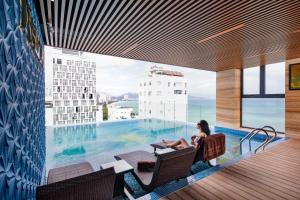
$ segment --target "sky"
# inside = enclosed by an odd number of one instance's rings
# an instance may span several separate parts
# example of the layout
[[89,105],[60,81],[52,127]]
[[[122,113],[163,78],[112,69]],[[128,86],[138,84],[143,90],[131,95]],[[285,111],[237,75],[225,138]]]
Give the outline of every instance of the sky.
[[[280,62],[282,63],[278,63],[266,65],[266,84],[265,88],[267,94],[281,94],[285,93],[285,62]],[[259,88],[260,81],[259,78],[260,71],[259,67],[250,67],[252,68],[248,68],[244,69],[244,94],[258,94],[260,89]]]
[[208,71],[187,68],[156,63],[135,60],[103,55],[97,54],[93,54],[97,64],[97,73],[96,77],[97,81],[97,92],[103,92],[108,93],[112,95],[120,95],[125,93],[130,92],[138,93],[139,82],[145,74],[148,68],[155,65],[159,67],[163,67],[165,69],[173,70],[182,72],[186,78],[188,83],[188,94],[190,95],[204,98],[215,99],[216,87],[216,73]]

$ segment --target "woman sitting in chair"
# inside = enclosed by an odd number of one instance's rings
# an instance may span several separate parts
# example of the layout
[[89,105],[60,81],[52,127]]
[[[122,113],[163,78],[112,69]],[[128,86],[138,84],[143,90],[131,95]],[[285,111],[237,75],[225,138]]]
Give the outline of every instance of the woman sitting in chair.
[[[202,139],[210,135],[210,131],[209,126],[207,122],[208,121],[202,120],[201,121],[197,123],[197,129],[199,129],[199,132],[191,137],[191,144],[195,149],[199,149],[199,143],[200,139]],[[181,149],[186,148],[190,146],[184,138],[181,138],[180,140],[173,142],[175,141],[167,141],[163,140],[163,141],[166,145],[168,148]]]

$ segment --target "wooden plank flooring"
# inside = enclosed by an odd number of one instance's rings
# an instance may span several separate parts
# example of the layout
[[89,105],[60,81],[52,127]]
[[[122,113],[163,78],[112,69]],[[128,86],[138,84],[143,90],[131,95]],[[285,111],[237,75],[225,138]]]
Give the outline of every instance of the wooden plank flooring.
[[160,199],[165,200],[195,200],[202,199],[206,200],[217,199],[235,199],[239,200],[246,199],[279,199],[277,200],[286,199],[300,199],[300,140],[290,139],[271,148],[250,157],[220,171],[197,182]]

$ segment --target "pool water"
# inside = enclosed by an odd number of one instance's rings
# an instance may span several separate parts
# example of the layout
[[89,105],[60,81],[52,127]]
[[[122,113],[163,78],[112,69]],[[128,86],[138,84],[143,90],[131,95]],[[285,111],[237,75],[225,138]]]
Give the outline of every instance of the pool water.
[[[46,134],[46,147],[47,151],[46,160],[46,170],[57,167],[84,161],[89,161],[95,169],[99,169],[101,163],[109,162],[114,160],[113,156],[122,153],[139,150],[153,151],[153,148],[148,144],[166,139],[175,140],[182,137],[189,141],[190,141],[190,136],[196,134],[198,130],[193,125],[185,123],[171,122],[153,119],[148,119],[146,120],[133,120],[113,122],[106,122],[95,124],[82,125],[58,127],[47,127]],[[222,163],[240,155],[239,144],[241,136],[230,134],[226,134],[226,153],[217,159],[217,163]]]

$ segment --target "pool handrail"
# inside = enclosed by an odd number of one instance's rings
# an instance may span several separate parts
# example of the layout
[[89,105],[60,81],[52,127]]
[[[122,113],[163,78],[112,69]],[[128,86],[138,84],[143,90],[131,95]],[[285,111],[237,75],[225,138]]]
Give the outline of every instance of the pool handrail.
[[274,134],[268,141],[269,142],[266,142],[263,146],[263,150],[265,150],[266,146],[270,143],[276,138],[278,133],[277,132],[273,127],[269,126],[265,126],[263,127],[264,131],[266,128],[271,130]]
[[263,132],[265,133],[267,137],[266,137],[265,141],[254,150],[255,155],[256,154],[258,150],[262,147],[267,143],[268,143],[268,142],[270,139],[270,137],[267,131],[262,128],[261,129],[261,130],[257,132],[255,133],[257,134],[253,134],[249,139],[249,144],[250,150],[251,152],[251,141],[253,137],[254,136],[262,131]]
[[270,138],[268,133],[262,128],[258,128],[258,131],[250,136],[249,139],[249,150],[252,151],[251,141],[253,137],[262,131],[266,134],[267,138],[266,139],[262,144],[263,144],[269,140]]
[[[255,132],[255,131],[259,131],[260,129],[261,128],[257,128],[248,133],[245,137],[241,139],[240,144],[240,154],[242,154],[242,144],[248,137],[252,136]],[[250,150],[250,145],[249,148]]]

